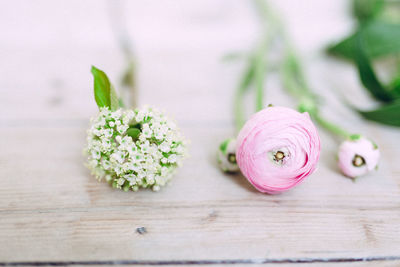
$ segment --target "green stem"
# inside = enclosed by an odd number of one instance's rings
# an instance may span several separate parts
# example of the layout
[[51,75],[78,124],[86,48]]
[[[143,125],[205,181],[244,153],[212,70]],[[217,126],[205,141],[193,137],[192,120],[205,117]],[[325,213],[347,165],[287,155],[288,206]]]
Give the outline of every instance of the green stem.
[[315,97],[306,84],[305,78],[300,66],[299,61],[292,51],[289,51],[287,56],[283,64],[282,71],[282,77],[284,85],[288,92],[296,98],[299,99],[299,109],[302,113],[305,111],[309,113],[312,118],[321,126],[325,129],[334,134],[342,137],[346,139],[350,138],[351,134],[342,128],[330,122],[329,122],[320,115],[318,109],[318,105]]
[[265,56],[265,52],[268,48],[268,46],[269,38],[264,38],[268,40],[263,41],[259,48],[258,47],[257,55],[255,61],[255,79],[256,95],[255,93],[256,101],[256,110],[257,112],[263,109],[264,107],[264,91],[265,75],[266,67]]
[[273,40],[276,36],[278,25],[276,22],[275,17],[264,0],[255,0],[254,2],[259,13],[262,24],[262,28],[263,36],[259,45],[256,51],[255,64],[255,81],[256,93],[255,95],[256,111],[261,111],[264,107],[264,88],[266,73],[267,66],[266,57],[267,52]]
[[325,129],[334,134],[342,137],[345,139],[350,139],[351,134],[342,128],[322,118],[319,114],[314,114],[316,115],[312,115],[312,116],[317,123]]
[[244,93],[246,90],[250,85],[254,77],[255,72],[253,55],[249,59],[248,65],[246,69],[246,70],[241,78],[240,83],[236,91],[236,93],[234,99],[234,105],[235,123],[237,131],[241,129],[245,122],[245,118],[243,100]]
[[264,108],[264,90],[266,66],[266,56],[269,46],[273,40],[274,34],[273,32],[267,30],[268,23],[267,22],[267,15],[269,12],[266,6],[262,0],[256,0],[255,2],[260,12],[260,17],[262,21],[263,27],[262,31],[263,35],[259,44],[252,53],[250,57],[248,66],[245,72],[241,78],[241,81],[236,91],[234,102],[235,123],[237,131],[241,129],[245,122],[244,108],[243,99],[244,93],[249,86],[254,82],[255,88],[255,109],[258,111]]
[[307,111],[317,123],[325,129],[336,135],[338,135],[346,139],[350,138],[351,134],[342,128],[330,122],[329,122],[320,115],[318,109],[318,104],[315,96],[308,86],[299,60],[291,45],[282,23],[277,17],[270,18],[278,28],[281,35],[285,49],[285,56],[281,70],[281,73],[284,86],[288,93],[299,100],[299,110],[302,112]]
[[237,131],[238,131],[241,129],[245,122],[245,118],[244,113],[242,102],[242,93],[239,91],[241,90],[237,90],[234,101],[234,107],[235,119],[235,123]]

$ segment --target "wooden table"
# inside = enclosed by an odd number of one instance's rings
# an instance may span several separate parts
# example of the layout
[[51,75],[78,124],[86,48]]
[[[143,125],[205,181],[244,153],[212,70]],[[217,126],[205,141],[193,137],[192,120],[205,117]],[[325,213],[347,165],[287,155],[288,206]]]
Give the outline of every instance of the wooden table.
[[[157,106],[166,110],[175,117],[186,136],[191,140],[190,157],[169,186],[156,193],[148,191],[123,192],[96,181],[84,166],[85,159],[82,153],[89,118],[96,112],[92,89],[91,63],[105,70],[116,85],[124,63],[109,24],[109,10],[114,3],[91,1],[0,2],[0,265],[99,265],[118,264],[161,265],[279,263],[284,266],[299,263],[328,266],[347,265],[400,266],[400,153],[399,130],[364,121],[340,104],[337,95],[343,93],[356,104],[365,105],[371,102],[359,85],[354,69],[349,65],[328,58],[318,51],[329,41],[344,35],[351,26],[345,1],[277,1],[304,58],[312,87],[325,98],[324,113],[330,118],[355,131],[366,134],[375,140],[383,153],[379,170],[354,182],[339,174],[335,160],[338,143],[321,130],[322,154],[318,170],[302,184],[290,192],[274,196],[258,193],[241,175],[223,175],[216,166],[215,155],[219,142],[233,134],[231,99],[243,66],[241,61],[223,63],[220,58],[227,52],[246,49],[256,38],[257,29],[252,8],[244,1],[188,1],[162,1],[124,2],[129,31],[135,42],[138,64],[139,103]],[[293,107],[295,103],[282,92],[277,75],[267,78],[266,102]],[[250,108],[253,102],[251,98],[247,101]]]

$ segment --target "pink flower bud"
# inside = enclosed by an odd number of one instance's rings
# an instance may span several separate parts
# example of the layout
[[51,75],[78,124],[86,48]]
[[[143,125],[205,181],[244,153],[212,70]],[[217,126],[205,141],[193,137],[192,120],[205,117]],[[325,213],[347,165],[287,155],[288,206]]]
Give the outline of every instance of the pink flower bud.
[[319,158],[320,150],[320,141],[318,133],[308,114],[309,113],[300,113],[292,109],[281,107],[269,107],[251,116],[239,133],[237,140],[237,148],[236,157],[239,167],[243,174],[254,187],[259,191],[273,194],[282,192],[288,190],[298,184],[315,170]]
[[340,146],[338,154],[339,162],[339,166],[344,175],[353,178],[364,175],[374,169],[377,165],[379,160],[380,154],[379,150],[375,144],[371,141],[363,137],[360,137],[355,140],[347,140],[343,142]]

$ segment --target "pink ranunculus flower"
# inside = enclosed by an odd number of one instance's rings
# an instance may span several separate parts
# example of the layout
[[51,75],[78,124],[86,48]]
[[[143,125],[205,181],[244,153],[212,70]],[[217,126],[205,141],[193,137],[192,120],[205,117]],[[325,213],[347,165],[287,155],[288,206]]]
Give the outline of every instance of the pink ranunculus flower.
[[355,135],[355,138],[352,138],[352,140],[347,140],[343,142],[340,146],[338,154],[339,161],[338,163],[340,168],[344,175],[353,178],[364,175],[376,168],[380,157],[380,152],[376,145],[371,141],[364,137]]
[[305,178],[311,174],[316,168],[320,153],[320,139],[316,128],[309,117],[308,113],[300,113],[292,109],[281,107],[269,107],[255,114],[249,119],[241,130],[237,139],[236,156],[237,162],[242,173],[257,190],[267,193],[274,194],[286,191],[297,185]]

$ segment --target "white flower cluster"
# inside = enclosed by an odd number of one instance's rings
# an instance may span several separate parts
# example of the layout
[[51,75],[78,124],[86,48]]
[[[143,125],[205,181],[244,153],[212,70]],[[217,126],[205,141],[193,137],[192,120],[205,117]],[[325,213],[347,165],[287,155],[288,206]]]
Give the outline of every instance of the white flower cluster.
[[120,109],[112,112],[107,108],[101,108],[97,117],[91,119],[91,126],[88,132],[86,152],[88,156],[88,166],[97,179],[105,178],[112,186],[126,191],[131,190],[136,191],[140,188],[150,188],[157,191],[171,179],[177,167],[181,165],[182,160],[185,155],[185,139],[179,132],[174,122],[170,121],[163,113],[153,108],[146,107],[141,109],[129,110]]

